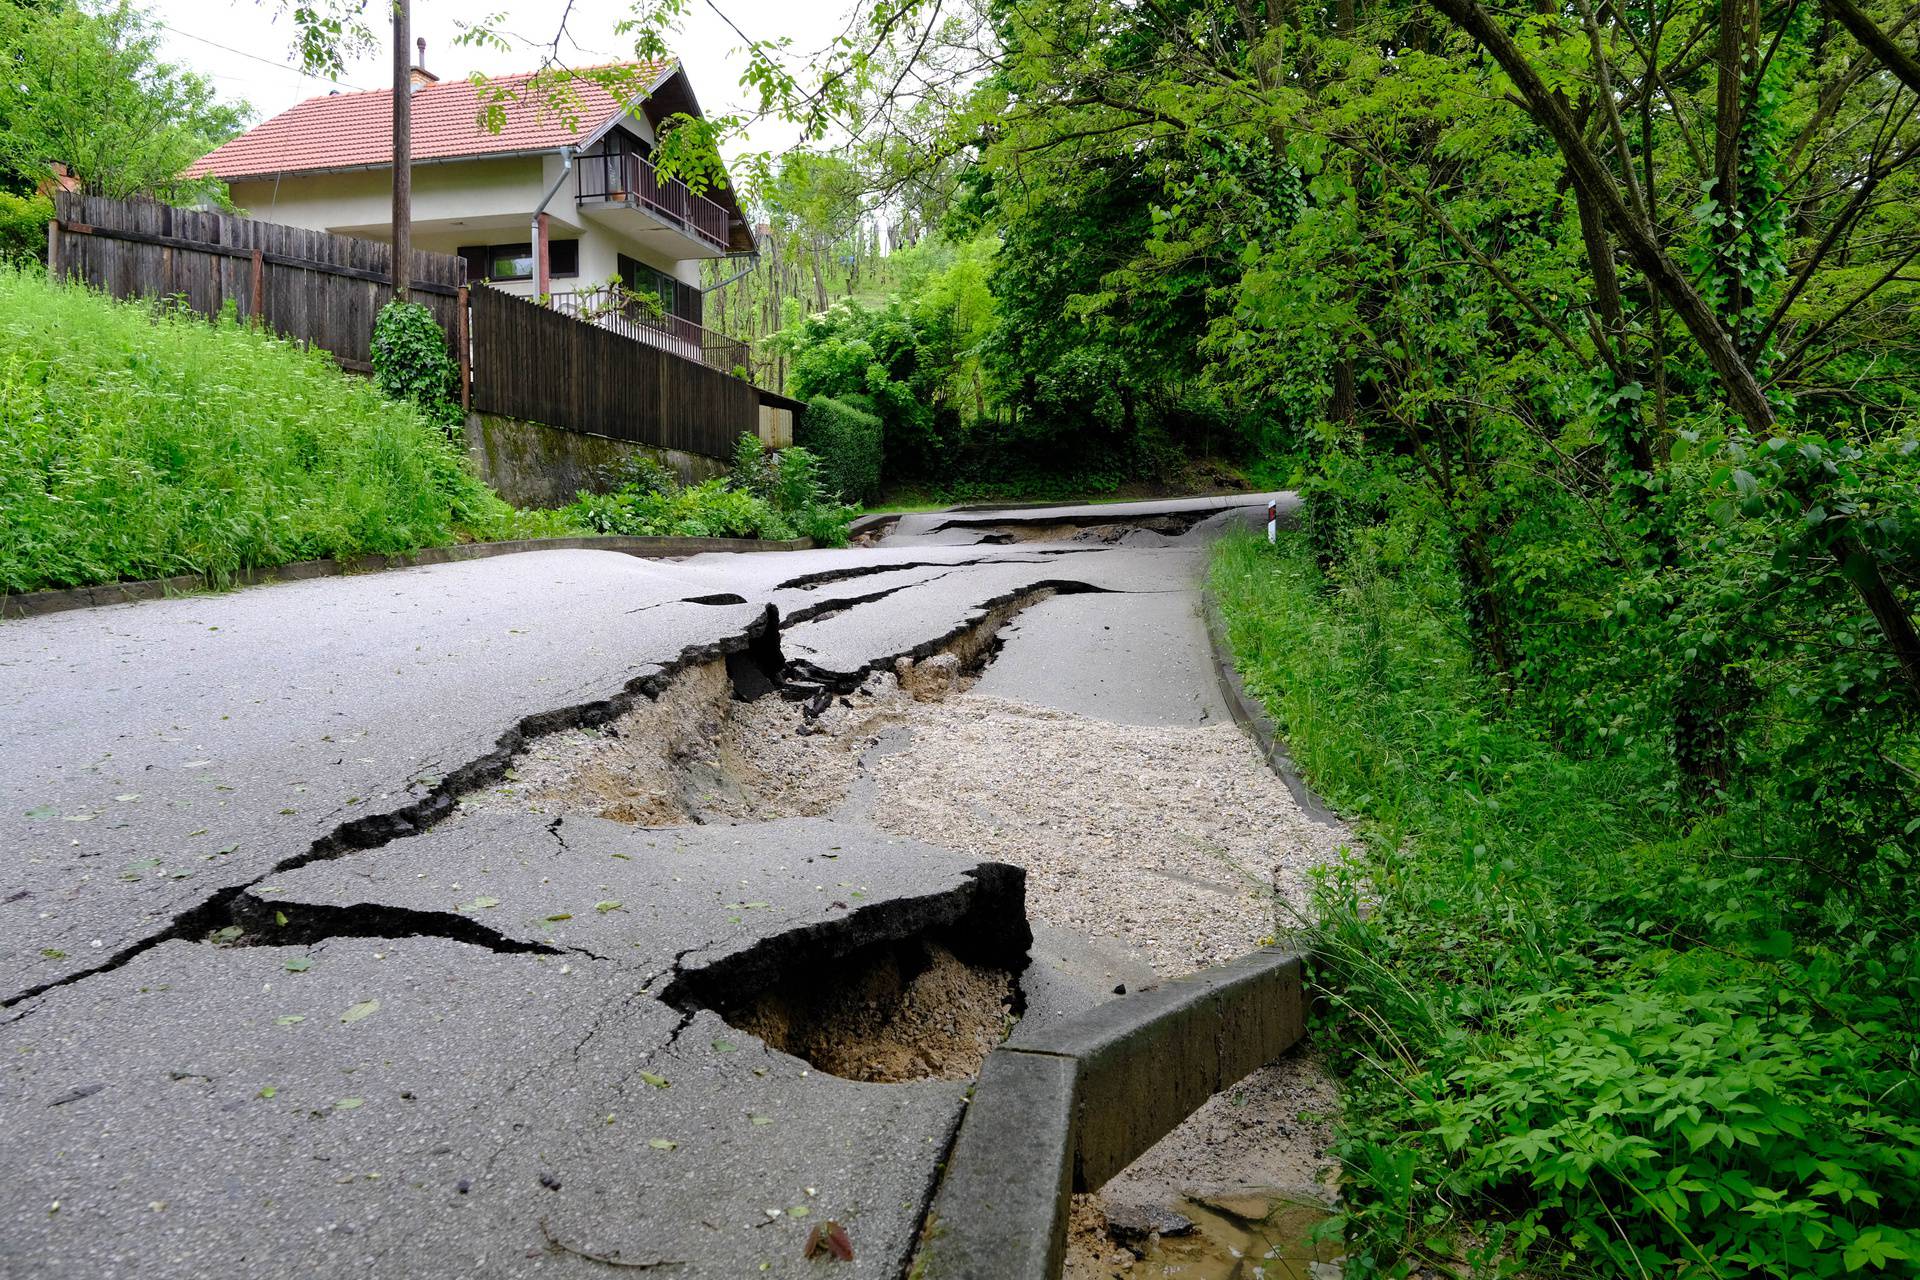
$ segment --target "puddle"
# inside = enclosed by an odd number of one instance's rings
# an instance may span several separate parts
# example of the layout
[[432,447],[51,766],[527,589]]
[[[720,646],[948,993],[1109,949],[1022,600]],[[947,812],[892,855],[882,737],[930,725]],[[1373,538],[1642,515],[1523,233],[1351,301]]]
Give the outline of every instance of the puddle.
[[1099,1262],[1081,1256],[1066,1274],[1074,1280],[1114,1277],[1163,1277],[1184,1280],[1338,1280],[1343,1247],[1336,1241],[1315,1241],[1314,1234],[1331,1216],[1323,1206],[1306,1203],[1284,1193],[1257,1189],[1237,1189],[1230,1192],[1179,1197],[1157,1224],[1166,1229],[1109,1241]]

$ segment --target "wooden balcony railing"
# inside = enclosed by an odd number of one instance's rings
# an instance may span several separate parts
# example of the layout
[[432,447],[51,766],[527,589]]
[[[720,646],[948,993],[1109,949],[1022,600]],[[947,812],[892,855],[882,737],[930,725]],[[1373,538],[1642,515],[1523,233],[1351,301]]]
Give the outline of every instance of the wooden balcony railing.
[[748,342],[711,331],[691,320],[663,313],[650,296],[637,295],[616,286],[550,294],[548,302],[553,309],[633,339],[703,363],[712,368],[752,380],[751,346]]
[[661,179],[651,162],[633,153],[613,153],[583,155],[577,160],[579,201],[604,200],[643,209],[725,253],[731,250],[730,228],[732,215],[720,204],[694,193],[679,179]]

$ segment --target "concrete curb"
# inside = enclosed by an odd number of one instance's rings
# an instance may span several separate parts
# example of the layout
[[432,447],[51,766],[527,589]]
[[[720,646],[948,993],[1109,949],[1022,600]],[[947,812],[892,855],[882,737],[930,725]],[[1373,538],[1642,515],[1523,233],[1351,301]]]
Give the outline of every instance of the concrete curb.
[[994,1049],[981,1073],[930,1211],[912,1276],[917,1280],[1055,1280],[1063,1263],[1072,1192],[1097,1189],[1214,1095],[1290,1049],[1304,1035],[1303,957],[1272,946],[1231,962],[1102,1004],[1014,1047]]
[[1284,782],[1305,816],[1318,824],[1345,829],[1345,823],[1307,786],[1288,751],[1283,737],[1262,703],[1247,690],[1237,668],[1217,600],[1210,589],[1201,591],[1204,620],[1212,651],[1216,680],[1233,719],[1255,742],[1269,767]]
[[[407,555],[368,555],[346,560],[324,559],[246,571],[235,576],[227,586],[251,586],[465,561],[542,550],[605,550],[649,559],[717,552],[769,552],[807,550],[816,546],[811,539],[776,541],[753,539],[603,536],[582,536],[475,543],[424,549]],[[28,618],[69,611],[222,589],[200,575],[179,575],[174,577],[0,596],[0,619]]]

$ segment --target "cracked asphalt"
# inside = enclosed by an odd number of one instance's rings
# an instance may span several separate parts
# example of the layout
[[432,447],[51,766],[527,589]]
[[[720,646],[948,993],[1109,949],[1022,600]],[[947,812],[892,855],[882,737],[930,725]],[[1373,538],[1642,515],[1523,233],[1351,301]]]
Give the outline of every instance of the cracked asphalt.
[[[1261,520],[1268,494],[1150,504],[905,516],[871,549],[648,561],[606,552],[554,551],[98,609],[0,624],[0,1049],[0,1276],[605,1275],[610,1264],[659,1263],[670,1276],[811,1275],[803,1241],[829,1217],[847,1226],[858,1276],[901,1275],[966,1092],[963,1083],[866,1084],[835,1078],[729,1027],[707,1005],[886,941],[954,929],[988,949],[1028,950],[1018,871],[843,819],[646,830],[595,819],[461,813],[458,797],[497,782],[532,736],[611,720],[688,665],[735,653],[766,663],[775,634],[787,676],[847,689],[901,655],[925,655],[1046,587],[1059,593],[1018,615],[982,691],[1129,725],[1212,724],[1224,717],[1193,607],[1208,538],[1230,522]],[[1029,1001],[1052,1017],[1106,996],[1113,954],[1043,928]]]

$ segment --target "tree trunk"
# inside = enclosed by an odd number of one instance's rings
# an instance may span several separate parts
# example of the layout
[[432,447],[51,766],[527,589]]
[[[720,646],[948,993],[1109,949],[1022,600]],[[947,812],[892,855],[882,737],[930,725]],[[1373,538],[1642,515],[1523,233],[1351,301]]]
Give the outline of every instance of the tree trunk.
[[[1593,197],[1643,276],[1672,306],[1717,375],[1732,407],[1755,436],[1772,436],[1777,430],[1776,418],[1755,373],[1736,348],[1729,332],[1656,238],[1653,230],[1628,207],[1611,175],[1583,139],[1580,130],[1504,27],[1476,0],[1433,0],[1434,6],[1487,50],[1508,76],[1537,122],[1552,136],[1575,179]],[[1850,582],[1873,615],[1901,669],[1906,695],[1920,703],[1920,631],[1866,548],[1850,535],[1840,553]],[[1851,8],[1852,0],[1823,0],[1827,5]],[[1920,66],[1909,85],[1920,93]]]

